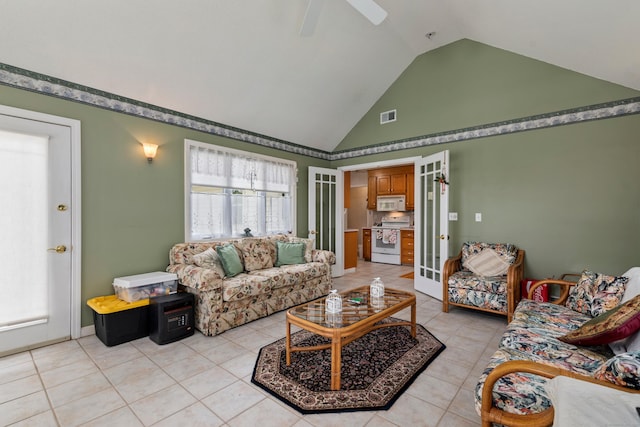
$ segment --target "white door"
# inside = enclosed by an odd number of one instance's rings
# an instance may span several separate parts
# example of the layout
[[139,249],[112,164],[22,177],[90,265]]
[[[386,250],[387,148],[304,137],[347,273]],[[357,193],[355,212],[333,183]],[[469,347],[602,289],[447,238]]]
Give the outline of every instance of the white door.
[[72,190],[71,165],[72,157],[71,136],[74,131],[71,127],[22,118],[4,112],[13,110],[6,107],[0,110],[0,197],[3,202],[0,212],[0,233],[1,237],[0,256],[2,268],[0,279],[0,356],[23,349],[67,339],[72,335],[71,321],[72,317],[72,243],[71,196]]
[[415,168],[415,241],[414,288],[442,301],[443,294],[441,280],[441,273],[445,262],[448,256],[448,204],[449,188],[447,183],[449,175],[449,152],[447,150],[416,161]]
[[344,266],[343,239],[338,238],[343,231],[342,216],[335,213],[344,211],[343,171],[324,168],[309,167],[308,188],[308,222],[309,238],[315,239],[315,245],[316,249],[330,250],[336,254],[336,263],[332,268],[332,275],[335,277],[343,275]]

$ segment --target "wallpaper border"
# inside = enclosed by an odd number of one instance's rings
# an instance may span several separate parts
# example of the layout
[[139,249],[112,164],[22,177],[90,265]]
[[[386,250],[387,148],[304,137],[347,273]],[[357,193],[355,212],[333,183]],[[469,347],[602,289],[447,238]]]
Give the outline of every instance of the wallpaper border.
[[521,132],[636,114],[640,114],[640,97],[631,98],[498,122],[471,127],[381,143],[368,146],[331,152],[316,149],[237,128],[117,95],[9,65],[0,63],[0,84],[11,87],[30,91],[121,113],[148,119],[266,147],[305,156],[331,161],[348,159],[396,151]]

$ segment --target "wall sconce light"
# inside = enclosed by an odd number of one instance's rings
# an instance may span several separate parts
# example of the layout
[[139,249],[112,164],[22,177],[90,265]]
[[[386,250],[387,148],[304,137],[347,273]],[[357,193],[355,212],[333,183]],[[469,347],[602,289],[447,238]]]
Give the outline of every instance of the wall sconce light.
[[156,155],[156,154],[158,146],[157,144],[146,143],[142,143],[145,156],[147,159],[150,164]]

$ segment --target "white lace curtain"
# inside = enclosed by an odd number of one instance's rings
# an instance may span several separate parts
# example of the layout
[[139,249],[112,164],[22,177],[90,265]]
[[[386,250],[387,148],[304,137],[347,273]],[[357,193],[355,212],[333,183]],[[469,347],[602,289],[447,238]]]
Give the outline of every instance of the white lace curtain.
[[295,180],[295,164],[259,157],[251,157],[249,153],[245,154],[220,150],[215,148],[192,146],[190,152],[191,176],[192,184],[239,189],[248,189],[258,191],[267,191],[289,193]]

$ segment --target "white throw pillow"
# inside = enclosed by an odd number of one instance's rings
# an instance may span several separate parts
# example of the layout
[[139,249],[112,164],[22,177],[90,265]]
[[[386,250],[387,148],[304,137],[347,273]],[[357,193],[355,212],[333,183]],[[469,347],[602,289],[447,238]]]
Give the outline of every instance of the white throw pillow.
[[624,295],[622,299],[621,304],[633,298],[640,293],[640,267],[633,267],[623,274],[622,276],[630,278],[627,283]]
[[506,274],[510,265],[500,257],[500,255],[491,248],[487,248],[478,253],[470,256],[469,256],[463,265],[475,274],[485,277],[490,276],[501,276]]

